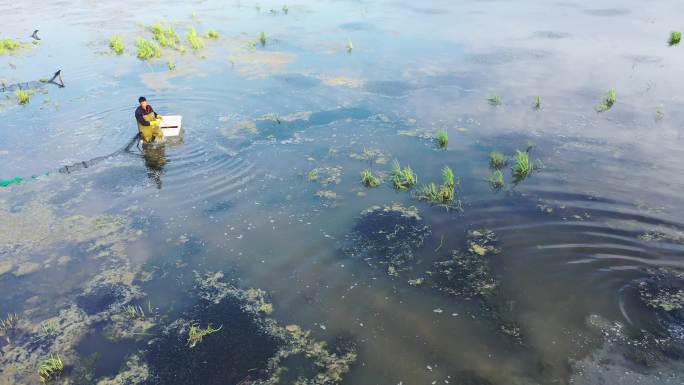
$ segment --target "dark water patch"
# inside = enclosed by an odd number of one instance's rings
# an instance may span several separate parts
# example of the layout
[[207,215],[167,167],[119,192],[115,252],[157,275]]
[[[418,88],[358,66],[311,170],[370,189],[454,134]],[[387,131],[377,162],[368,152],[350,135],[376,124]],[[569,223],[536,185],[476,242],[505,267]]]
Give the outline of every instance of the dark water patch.
[[123,364],[127,356],[143,346],[139,343],[131,343],[130,340],[120,341],[114,341],[107,339],[102,330],[102,324],[98,324],[92,331],[83,338],[75,348],[79,356],[91,360],[91,373],[82,373],[86,377],[91,377],[95,378],[115,375]]
[[96,286],[89,291],[76,297],[76,303],[86,314],[91,315],[106,311],[110,308],[110,306],[126,298],[123,291],[123,287],[110,284],[105,284],[103,285]]
[[350,31],[370,31],[375,29],[375,28],[372,24],[364,22],[349,22],[351,23],[346,23],[339,25],[339,28]]
[[469,370],[465,370],[457,372],[450,376],[453,380],[449,382],[458,385],[493,385],[493,383],[481,376],[477,373],[473,371]]
[[205,213],[208,215],[220,215],[224,214],[229,211],[234,207],[234,202],[227,200],[220,200],[222,201],[215,202],[205,209]]
[[468,56],[468,60],[474,64],[485,65],[500,65],[523,61],[536,60],[540,60],[550,57],[551,53],[547,51],[518,48],[503,48],[492,52],[476,54],[472,54]]
[[275,75],[274,78],[287,84],[285,85],[296,89],[307,89],[316,87],[321,84],[321,80],[317,78],[300,74],[292,73],[293,74]]
[[[146,384],[173,385],[204,384],[209,385],[238,384],[250,375],[253,380],[264,374],[253,370],[266,368],[269,358],[276,354],[283,342],[267,334],[253,321],[252,316],[243,310],[239,301],[232,298],[226,298],[218,304],[205,300],[200,300],[186,316],[187,321],[174,323],[165,329],[164,333],[151,344],[147,356],[151,377]],[[205,337],[203,341],[191,349],[188,345],[188,329],[191,323],[197,323],[204,327],[210,324],[216,328],[222,326],[220,331]]]
[[107,168],[94,174],[92,177],[93,186],[104,191],[116,192],[121,193],[136,187],[143,186],[146,180],[145,168],[134,166],[119,166],[117,167]]
[[564,39],[572,35],[563,32],[551,31],[536,31],[533,35],[534,37],[542,39],[557,40]]
[[388,81],[367,81],[364,87],[368,92],[374,93],[380,95],[391,97],[400,97],[405,96],[411,91],[415,89],[415,87],[407,82],[399,81],[393,81],[388,80]]
[[400,272],[410,270],[416,262],[414,254],[416,250],[422,246],[425,240],[431,233],[430,228],[423,221],[415,207],[408,208],[396,203],[388,206],[374,206],[365,210],[357,221],[351,233],[345,237],[348,245],[343,248],[344,252],[353,257],[362,258],[372,266],[381,266],[386,269],[388,274],[395,276]]
[[622,8],[606,8],[604,9],[586,9],[582,11],[584,13],[588,15],[603,17],[609,17],[620,16],[628,14],[632,11]]
[[326,125],[335,122],[350,119],[359,120],[368,118],[371,114],[369,110],[359,107],[351,107],[347,108],[343,108],[326,111],[312,112],[309,116],[291,120],[283,120],[276,117],[269,119],[261,119],[256,122],[257,130],[261,136],[268,137],[272,137],[281,140],[289,138],[293,136],[295,132],[301,131],[311,127]]

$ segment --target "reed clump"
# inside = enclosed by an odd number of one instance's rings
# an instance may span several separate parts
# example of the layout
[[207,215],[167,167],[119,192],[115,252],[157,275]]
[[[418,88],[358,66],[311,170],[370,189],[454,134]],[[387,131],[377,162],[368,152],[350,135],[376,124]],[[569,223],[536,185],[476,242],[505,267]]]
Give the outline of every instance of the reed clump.
[[507,162],[507,157],[502,153],[498,151],[492,151],[489,155],[489,163],[491,168],[499,170],[503,168],[506,164]]
[[136,41],[137,57],[142,60],[147,60],[161,57],[161,50],[159,46],[155,43],[150,41],[143,38],[138,38]]
[[498,189],[503,187],[505,183],[504,181],[504,177],[502,171],[498,169],[496,169],[493,173],[488,179],[488,181],[492,187]]
[[267,42],[268,38],[267,34],[265,32],[261,32],[259,36],[259,40],[262,46],[265,46],[266,42]]
[[153,35],[153,39],[158,42],[160,46],[165,48],[170,47],[176,47],[180,42],[180,37],[173,27],[170,25],[166,27],[163,26],[159,23],[154,23],[150,28]]
[[445,166],[442,170],[442,185],[438,186],[434,183],[430,183],[422,187],[418,195],[419,199],[428,201],[432,203],[450,206],[452,205],[455,198],[455,189],[458,184],[453,171],[450,167]]
[[112,51],[118,55],[120,55],[124,53],[125,47],[122,39],[121,36],[117,35],[110,39],[110,47]]
[[617,99],[616,91],[614,89],[610,89],[602,103],[596,108],[600,112],[608,110],[614,105]]
[[190,44],[190,45],[194,50],[198,50],[204,47],[204,43],[200,37],[199,37],[195,28],[191,26],[188,30],[187,35],[187,39]]
[[681,38],[682,34],[680,31],[674,31],[670,33],[669,45],[671,46],[679,44],[681,42]]
[[409,189],[414,186],[417,182],[417,176],[409,166],[402,168],[398,160],[394,160],[393,166],[391,174],[394,187],[398,189]]
[[64,364],[59,356],[55,354],[51,354],[47,359],[42,362],[38,370],[41,382],[46,383],[56,378],[56,376],[60,373],[64,371]]
[[16,91],[16,94],[19,104],[25,104],[29,103],[30,99],[30,92],[21,89]]
[[440,148],[446,148],[449,142],[449,136],[447,131],[445,130],[439,130],[436,135],[436,139],[437,143]]
[[381,180],[375,176],[371,170],[370,169],[366,169],[362,171],[361,176],[361,182],[364,186],[369,187],[376,187],[380,185],[381,184]]

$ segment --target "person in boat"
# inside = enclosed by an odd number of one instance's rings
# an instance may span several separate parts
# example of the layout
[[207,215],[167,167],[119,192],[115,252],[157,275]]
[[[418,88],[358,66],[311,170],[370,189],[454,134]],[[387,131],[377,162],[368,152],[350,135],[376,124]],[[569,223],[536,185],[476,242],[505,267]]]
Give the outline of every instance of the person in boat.
[[149,105],[145,97],[141,96],[139,99],[139,105],[135,111],[135,116],[139,131],[140,137],[145,144],[150,143],[154,141],[163,139],[163,133],[159,125],[162,118],[162,116],[156,113],[153,109],[151,105]]

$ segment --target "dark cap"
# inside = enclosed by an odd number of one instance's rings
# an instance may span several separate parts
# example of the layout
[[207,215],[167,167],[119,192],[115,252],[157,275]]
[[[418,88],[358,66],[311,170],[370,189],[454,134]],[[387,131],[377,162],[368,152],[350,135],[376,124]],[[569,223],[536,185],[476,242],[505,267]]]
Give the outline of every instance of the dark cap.
[[140,104],[141,103],[143,103],[141,102],[146,101],[148,100],[143,96],[141,96],[141,98],[140,96],[138,100]]

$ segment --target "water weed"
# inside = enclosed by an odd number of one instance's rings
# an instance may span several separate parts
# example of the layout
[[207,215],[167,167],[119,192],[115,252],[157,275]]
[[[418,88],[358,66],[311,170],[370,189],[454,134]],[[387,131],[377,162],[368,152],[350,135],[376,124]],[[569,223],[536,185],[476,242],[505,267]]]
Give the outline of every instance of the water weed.
[[171,25],[165,28],[159,23],[156,23],[150,27],[150,29],[153,35],[153,39],[158,42],[161,47],[174,47],[180,44],[180,37]]
[[446,165],[442,170],[442,184],[440,187],[433,182],[423,186],[418,194],[419,199],[428,201],[435,204],[439,204],[448,207],[452,207],[455,196],[455,190],[458,183],[452,169]]
[[138,306],[129,305],[125,306],[124,311],[126,315],[129,319],[145,319],[145,314],[141,306]]
[[175,62],[171,61],[168,61],[167,64],[168,69],[171,71],[175,70],[176,69],[176,65]]
[[217,329],[212,328],[212,326],[208,324],[207,328],[202,328],[196,325],[192,325],[189,330],[188,335],[188,339],[187,344],[189,348],[193,348],[199,343],[201,343],[204,337],[219,331],[222,329],[223,324]]
[[259,40],[262,46],[266,46],[265,45],[268,39],[268,37],[265,32],[261,32],[261,34],[259,36]]
[[16,91],[16,94],[19,104],[25,104],[29,103],[30,99],[30,94],[28,91],[22,90],[21,89]]
[[15,327],[19,319],[16,313],[8,313],[5,319],[0,319],[0,331],[5,332]]
[[207,38],[214,39],[218,39],[220,36],[218,31],[214,30],[210,30],[205,34]]
[[607,94],[603,102],[597,107],[597,111],[601,112],[604,111],[609,110],[613,106],[617,99],[616,92],[614,89],[610,89]]
[[40,378],[43,383],[46,383],[54,379],[60,373],[64,370],[64,365],[59,355],[51,354],[46,360],[42,362],[38,370]]
[[161,50],[159,46],[155,43],[147,40],[143,38],[138,38],[136,41],[137,53],[137,57],[142,60],[147,60],[161,57]]
[[283,13],[287,15],[289,11],[289,9],[287,5],[283,5],[282,9]]
[[110,47],[112,51],[118,55],[124,54],[123,53],[125,48],[124,45],[122,38],[120,36],[116,35],[110,39]]
[[669,45],[672,46],[679,44],[681,40],[681,35],[683,34],[679,31],[674,31],[670,33]]
[[197,32],[194,27],[190,27],[188,30],[187,35],[187,39],[191,46],[194,50],[198,50],[204,47],[204,43],[200,37],[198,36]]
[[312,170],[310,170],[307,175],[309,181],[315,181],[318,179],[319,175],[317,168]]
[[515,163],[512,169],[514,176],[518,179],[523,179],[530,175],[534,168],[534,167],[529,157],[529,149],[526,151],[516,150]]
[[380,179],[375,176],[370,169],[366,169],[362,171],[361,176],[361,182],[364,186],[369,187],[376,187],[380,185],[381,183]]
[[502,104],[502,100],[500,96],[496,95],[492,95],[487,98],[488,103],[493,106],[498,106]]
[[21,44],[16,40],[12,39],[0,39],[0,55],[4,54],[8,51],[14,51],[20,48]]
[[398,189],[409,189],[414,186],[417,182],[417,177],[413,171],[409,166],[402,168],[398,160],[394,160],[392,171],[391,173],[394,187]]
[[507,161],[507,160],[506,156],[502,153],[498,151],[492,151],[489,155],[489,159],[490,167],[497,170],[501,169],[506,165]]
[[446,148],[448,144],[449,140],[449,136],[447,131],[445,130],[441,130],[437,132],[436,137],[437,143],[440,148]]
[[498,169],[496,169],[493,173],[488,179],[488,181],[492,187],[498,189],[503,187],[505,183],[504,181],[504,177],[502,171]]
[[536,96],[535,98],[534,105],[535,110],[540,110],[541,108],[541,98],[540,96]]
[[346,48],[349,54],[350,53],[351,53],[354,47],[353,48],[353,44],[351,40],[352,39],[348,39],[347,43]]
[[41,324],[41,330],[43,338],[47,337],[52,336],[57,334],[57,326],[54,320],[50,320],[52,321],[46,321],[42,323]]

